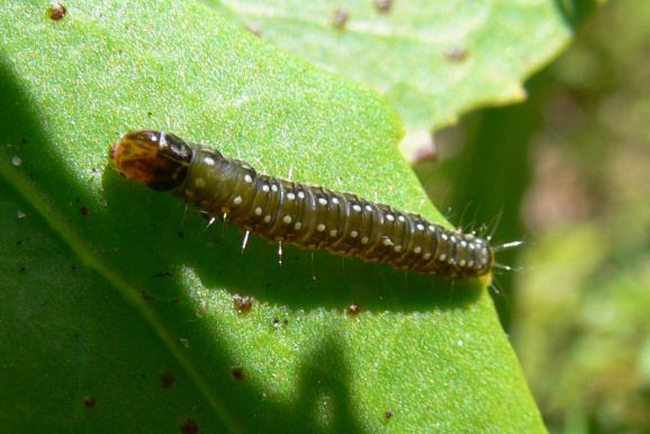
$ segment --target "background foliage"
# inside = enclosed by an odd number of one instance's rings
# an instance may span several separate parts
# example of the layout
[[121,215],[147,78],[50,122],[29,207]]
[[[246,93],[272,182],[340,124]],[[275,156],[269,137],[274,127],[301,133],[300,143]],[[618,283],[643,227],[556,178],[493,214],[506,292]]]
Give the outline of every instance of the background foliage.
[[[485,221],[500,212],[504,213],[495,235],[496,239],[513,239],[512,228],[523,228],[526,244],[506,260],[520,270],[498,277],[504,296],[498,297],[504,325],[509,329],[546,423],[552,432],[574,434],[597,433],[650,433],[650,329],[647,317],[650,307],[650,136],[648,125],[650,69],[648,54],[650,5],[645,1],[625,0],[610,3],[590,18],[578,34],[576,44],[568,52],[526,84],[531,97],[525,104],[499,109],[489,109],[467,116],[460,126],[437,134],[441,162],[433,172],[429,163],[417,167],[436,204],[452,206],[458,219]],[[476,175],[474,161],[488,162]],[[525,184],[511,182],[513,174]]]

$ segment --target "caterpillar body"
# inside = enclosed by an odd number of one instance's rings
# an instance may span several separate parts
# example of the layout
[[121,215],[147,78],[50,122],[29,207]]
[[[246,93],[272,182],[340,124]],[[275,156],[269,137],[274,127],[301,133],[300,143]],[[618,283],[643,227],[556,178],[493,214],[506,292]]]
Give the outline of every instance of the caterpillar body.
[[440,225],[429,222],[419,215],[400,211],[386,205],[372,202],[350,193],[342,193],[257,173],[252,167],[243,161],[226,157],[216,150],[200,145],[186,142],[173,134],[161,131],[139,130],[126,133],[110,147],[110,159],[118,171],[127,178],[141,182],[155,190],[168,191],[197,206],[213,216],[223,216],[249,233],[256,234],[274,242],[291,244],[310,249],[326,249],[335,254],[370,261],[387,263],[399,269],[416,271],[453,278],[470,278],[489,274],[494,264],[494,253],[487,240],[474,235],[449,230]]

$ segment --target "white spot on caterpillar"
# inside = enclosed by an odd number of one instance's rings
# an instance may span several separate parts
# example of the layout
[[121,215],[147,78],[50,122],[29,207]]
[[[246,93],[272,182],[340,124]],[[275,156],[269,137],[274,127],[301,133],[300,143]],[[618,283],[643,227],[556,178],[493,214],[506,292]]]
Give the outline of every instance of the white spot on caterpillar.
[[331,230],[329,234],[330,234],[331,237],[336,237],[338,233],[337,230],[333,229],[334,230]]
[[350,236],[353,238],[357,238],[359,234],[358,231],[354,230],[350,232]]
[[463,259],[461,259],[458,264],[460,265],[458,266],[464,267],[466,265],[466,261]]
[[189,197],[193,197],[194,196],[194,192],[193,191],[189,189],[185,189],[184,192],[185,195]]
[[441,261],[445,261],[447,257],[445,253],[443,253],[439,256],[439,260]]
[[441,238],[444,241],[446,241],[450,238],[446,235],[448,234],[442,233]]
[[248,174],[247,173],[244,177],[244,181],[247,183],[251,183],[253,182],[253,178]]
[[372,212],[373,210],[373,209],[370,205],[366,205],[365,208],[368,212]]
[[274,184],[271,186],[271,190],[274,192],[277,192],[278,190],[278,186]]
[[286,224],[290,224],[292,221],[292,217],[289,215],[285,215],[283,218],[283,222]]
[[333,204],[339,204],[340,202],[338,198],[334,197],[333,197],[331,201],[332,201]]
[[298,198],[300,199],[304,199],[305,197],[305,193],[303,191],[299,191],[298,194]]
[[205,181],[201,178],[197,178],[194,183],[195,185],[195,186],[200,188],[205,186]]
[[296,230],[300,230],[302,226],[301,222],[296,222],[294,226],[295,231]]
[[402,251],[402,247],[401,245],[397,245],[394,247],[394,251],[396,252],[400,252]]
[[294,193],[293,192],[289,192],[288,194],[287,192],[287,199],[292,201],[295,200],[295,196],[296,197]]
[[325,225],[321,223],[322,224],[318,224],[316,228],[318,230],[316,231],[323,232],[326,228],[326,226]]
[[363,244],[367,244],[369,242],[369,238],[364,236],[364,237],[361,238],[361,243]]
[[233,201],[234,205],[239,205],[243,202],[243,198],[240,196],[236,196]]
[[352,207],[352,209],[356,212],[361,212],[362,208],[358,204],[354,204]]
[[262,191],[265,192],[269,192],[270,190],[270,188],[268,184],[263,184],[262,187]]
[[209,166],[214,166],[215,162],[215,161],[213,158],[209,156],[205,156],[203,160],[204,163]]
[[323,199],[322,197],[318,199],[319,204],[323,205],[327,205],[328,201],[324,198]]
[[424,254],[423,257],[425,260],[429,260],[431,258],[432,254],[428,252]]
[[393,222],[395,219],[395,217],[391,214],[386,214],[386,219],[389,221]]
[[272,215],[266,215],[263,220],[265,223],[269,223],[270,222],[272,217],[270,216]]
[[384,246],[390,246],[394,245],[394,243],[391,239],[390,237],[384,237],[382,242]]
[[261,207],[256,207],[254,211],[255,215],[260,216],[262,214],[263,210]]
[[413,251],[415,254],[419,254],[423,251],[422,250],[421,246],[416,246],[413,250]]
[[423,231],[425,229],[424,225],[418,223],[416,226],[417,229],[421,231]]

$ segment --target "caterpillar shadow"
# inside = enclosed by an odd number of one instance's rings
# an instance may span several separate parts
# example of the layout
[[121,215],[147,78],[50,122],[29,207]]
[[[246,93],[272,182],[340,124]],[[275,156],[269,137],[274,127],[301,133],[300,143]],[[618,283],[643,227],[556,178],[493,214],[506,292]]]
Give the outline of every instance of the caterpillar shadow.
[[159,270],[150,270],[156,276],[172,276],[180,272],[183,266],[191,268],[206,288],[224,288],[233,294],[249,295],[269,303],[281,304],[293,309],[342,308],[352,303],[360,305],[363,310],[378,311],[386,310],[408,312],[435,309],[453,309],[462,308],[472,303],[479,297],[482,287],[478,279],[451,280],[419,273],[397,270],[386,264],[367,263],[355,258],[342,258],[321,250],[305,250],[289,245],[283,245],[281,263],[277,244],[273,245],[258,237],[251,235],[246,247],[242,250],[243,232],[231,224],[218,221],[208,227],[207,221],[199,217],[198,213],[169,195],[155,193],[143,187],[123,180],[113,171],[107,170],[104,176],[104,187],[114,230],[122,232],[124,241],[138,237],[137,245],[146,245],[149,252],[157,251]]

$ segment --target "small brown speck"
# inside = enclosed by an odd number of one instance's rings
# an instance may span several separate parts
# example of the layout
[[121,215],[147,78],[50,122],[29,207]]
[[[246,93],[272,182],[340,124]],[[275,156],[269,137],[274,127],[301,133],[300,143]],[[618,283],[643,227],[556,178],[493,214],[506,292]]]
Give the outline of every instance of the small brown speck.
[[19,269],[20,272],[23,273],[27,270],[26,269],[24,266],[21,266]]
[[82,215],[87,215],[89,211],[87,207],[83,206],[79,210]]
[[235,309],[239,314],[243,314],[251,312],[253,304],[253,298],[249,296],[243,296],[236,294],[233,299],[233,304]]
[[178,238],[182,238],[184,237],[184,233],[182,232],[178,232],[177,234]]
[[246,24],[245,23],[244,28],[253,34],[259,37],[261,34],[262,33],[260,28],[252,24]]
[[334,14],[333,20],[332,21],[332,25],[336,28],[340,30],[344,29],[350,17],[349,13],[341,9],[337,9]]
[[347,314],[351,316],[355,316],[359,315],[360,311],[360,307],[359,305],[355,303],[351,303],[351,304],[347,306],[346,310]]
[[384,413],[385,418],[388,419],[392,418],[393,416],[393,412],[389,410],[386,410]]
[[165,371],[160,374],[160,378],[161,384],[164,389],[168,389],[172,387],[175,382],[175,379],[174,374],[168,371]]
[[375,6],[377,10],[381,13],[387,13],[391,10],[393,5],[393,1],[391,0],[375,0]]
[[88,395],[83,398],[83,403],[84,405],[87,409],[91,409],[95,407],[96,402],[94,397],[90,395]]
[[458,47],[453,47],[448,49],[444,52],[445,56],[451,61],[455,62],[459,62],[463,61],[468,57],[469,53],[466,48]]
[[58,2],[52,2],[48,8],[48,12],[49,16],[51,19],[56,21],[60,20],[66,15],[67,11],[66,7],[60,3]]
[[236,366],[232,367],[232,374],[234,379],[238,381],[242,381],[244,380],[244,376],[243,367],[239,366]]
[[195,434],[199,432],[199,429],[198,424],[194,419],[188,418],[182,422],[180,426],[181,432],[183,434]]
[[75,196],[75,201],[76,203],[80,203],[81,201],[81,200],[80,196]]

